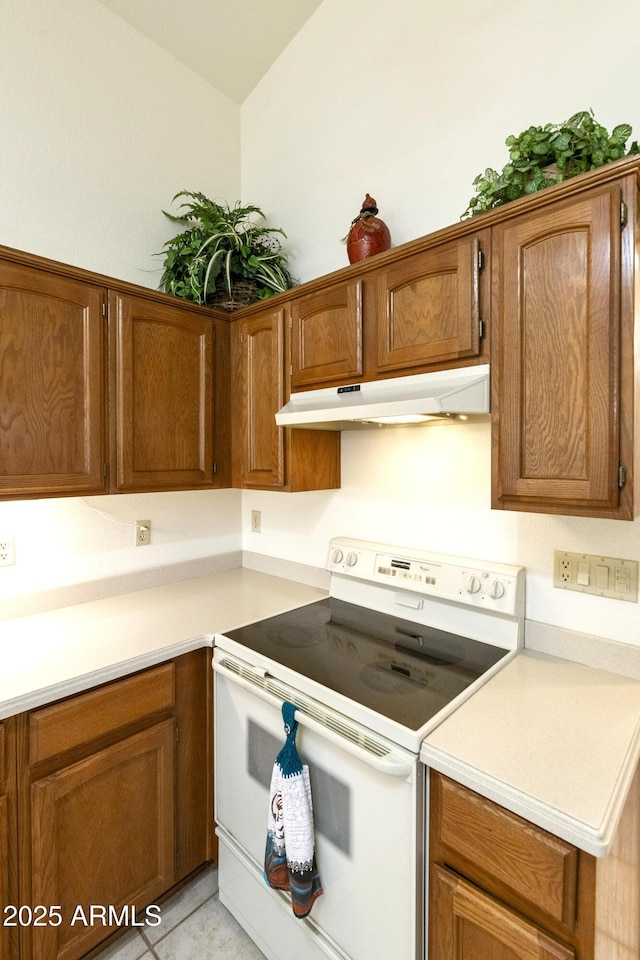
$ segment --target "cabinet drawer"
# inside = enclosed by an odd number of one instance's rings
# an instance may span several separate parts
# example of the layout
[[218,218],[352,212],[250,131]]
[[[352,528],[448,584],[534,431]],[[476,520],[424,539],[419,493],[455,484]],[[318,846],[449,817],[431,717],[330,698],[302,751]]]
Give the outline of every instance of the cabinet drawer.
[[[550,917],[571,928],[575,923],[577,879],[577,849],[543,830],[446,778],[433,776],[434,800],[439,816],[435,828],[444,847],[464,858],[465,872],[470,875],[476,872],[481,885],[508,899],[509,890],[519,899],[534,905]],[[451,865],[460,867],[453,856]]]
[[33,765],[63,752],[90,742],[106,734],[151,715],[161,710],[173,707],[175,700],[175,666],[171,662],[124,679],[116,683],[103,686],[31,713],[29,719],[29,762]]

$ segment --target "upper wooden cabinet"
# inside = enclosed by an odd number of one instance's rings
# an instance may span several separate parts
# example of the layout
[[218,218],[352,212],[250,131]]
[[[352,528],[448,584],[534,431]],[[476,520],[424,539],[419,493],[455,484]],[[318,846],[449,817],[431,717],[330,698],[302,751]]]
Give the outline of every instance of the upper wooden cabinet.
[[238,386],[239,401],[234,408],[233,435],[234,486],[293,491],[337,488],[340,484],[340,435],[329,431],[286,429],[275,425],[275,414],[288,397],[286,369],[288,304],[275,307],[266,307],[253,315],[237,320],[233,330],[233,359],[234,381]]
[[291,391],[339,380],[345,381],[359,377],[363,374],[362,351],[362,285],[360,279],[329,286],[324,289],[293,300],[291,306]]
[[376,289],[377,349],[376,368],[381,372],[412,369],[423,364],[457,360],[479,355],[481,338],[480,293],[479,277],[483,267],[484,251],[489,248],[489,231],[482,237],[472,235],[442,244],[379,268],[375,273]]
[[115,486],[118,491],[169,490],[212,486],[214,477],[213,420],[213,389],[215,334],[213,319],[139,297],[109,292],[112,462],[115,466]]
[[109,279],[7,249],[0,251],[0,498],[85,495],[105,493],[208,488],[230,485],[230,413],[227,393],[229,322],[204,309],[130,285],[108,287]]
[[284,428],[276,426],[275,413],[284,404],[284,307],[267,310],[253,317],[237,321],[236,342],[238,381],[241,385],[238,409],[235,459],[239,465],[239,485],[248,487],[279,488],[285,484]]
[[493,227],[493,302],[492,409],[494,420],[493,507],[632,519],[633,341],[633,261],[636,195],[635,178],[628,177],[573,194],[570,188],[554,202],[535,204]]
[[0,497],[92,494],[105,492],[107,483],[104,467],[106,459],[104,311],[105,289],[18,263],[2,262],[0,269]]

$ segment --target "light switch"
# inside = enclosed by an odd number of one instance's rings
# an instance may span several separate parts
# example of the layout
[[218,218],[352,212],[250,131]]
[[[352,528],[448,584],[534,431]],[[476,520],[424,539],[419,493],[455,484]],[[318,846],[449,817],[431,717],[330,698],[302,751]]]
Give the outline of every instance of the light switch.
[[590,564],[585,561],[579,561],[577,567],[577,582],[579,585],[588,586],[590,582]]
[[630,572],[628,568],[624,568],[616,567],[615,572],[615,590],[620,593],[624,594],[628,594],[630,590]]
[[596,586],[601,589],[607,589],[609,585],[609,567],[601,565],[596,565],[595,569],[596,581]]

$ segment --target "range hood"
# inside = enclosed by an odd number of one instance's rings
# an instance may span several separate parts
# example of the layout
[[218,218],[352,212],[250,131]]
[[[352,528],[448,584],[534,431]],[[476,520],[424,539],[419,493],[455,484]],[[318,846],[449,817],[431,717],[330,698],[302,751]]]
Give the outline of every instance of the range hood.
[[489,364],[423,374],[352,384],[345,386],[292,393],[288,403],[275,414],[277,425],[310,429],[338,430],[378,423],[407,423],[460,414],[488,414],[490,409]]

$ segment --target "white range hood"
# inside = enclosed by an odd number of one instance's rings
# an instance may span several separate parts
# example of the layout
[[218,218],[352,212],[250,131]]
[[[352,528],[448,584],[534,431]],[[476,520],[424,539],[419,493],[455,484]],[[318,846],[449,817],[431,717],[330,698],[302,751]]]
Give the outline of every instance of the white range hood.
[[457,414],[488,414],[490,409],[489,364],[429,373],[313,390],[291,394],[290,401],[275,414],[276,423],[281,426],[315,429],[338,430],[372,424],[404,424]]

